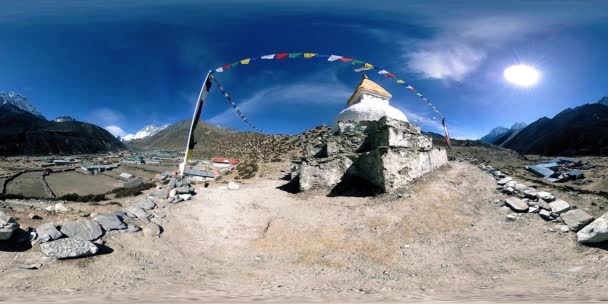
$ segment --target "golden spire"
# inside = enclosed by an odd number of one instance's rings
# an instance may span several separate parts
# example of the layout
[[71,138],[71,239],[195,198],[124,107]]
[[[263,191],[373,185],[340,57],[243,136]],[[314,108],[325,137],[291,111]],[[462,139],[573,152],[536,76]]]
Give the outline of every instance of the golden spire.
[[360,92],[363,91],[389,99],[392,98],[392,95],[382,87],[376,83],[368,79],[367,75],[363,73],[362,79],[360,83],[355,90],[347,102],[347,105],[351,105],[354,101],[355,96]]

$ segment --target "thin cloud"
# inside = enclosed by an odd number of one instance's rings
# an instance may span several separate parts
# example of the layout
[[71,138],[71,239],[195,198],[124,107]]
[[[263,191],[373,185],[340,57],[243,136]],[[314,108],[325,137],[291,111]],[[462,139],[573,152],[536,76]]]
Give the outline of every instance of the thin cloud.
[[125,120],[125,116],[121,112],[107,108],[100,108],[93,111],[91,115],[92,120],[98,123],[103,124],[115,124],[123,122]]
[[128,134],[120,127],[115,125],[109,125],[104,128],[113,135],[123,137]]

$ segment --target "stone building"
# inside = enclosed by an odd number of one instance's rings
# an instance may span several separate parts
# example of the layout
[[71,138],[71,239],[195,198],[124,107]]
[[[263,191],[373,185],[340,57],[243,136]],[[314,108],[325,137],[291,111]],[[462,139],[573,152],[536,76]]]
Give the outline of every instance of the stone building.
[[446,164],[448,160],[446,150],[432,146],[432,139],[422,134],[419,128],[409,123],[405,114],[388,103],[392,95],[365,76],[347,103],[348,108],[340,112],[334,122],[332,133],[317,144],[307,146],[308,155],[295,165],[292,176],[301,191],[313,189],[335,189],[338,185],[342,187],[355,184],[359,187],[363,185],[367,186],[375,192],[391,192],[407,185],[420,176]]

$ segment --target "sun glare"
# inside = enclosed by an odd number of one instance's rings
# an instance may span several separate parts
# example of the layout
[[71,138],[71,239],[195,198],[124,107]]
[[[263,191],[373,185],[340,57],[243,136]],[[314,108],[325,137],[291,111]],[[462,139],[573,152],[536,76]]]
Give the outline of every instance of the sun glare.
[[540,77],[540,73],[535,67],[527,65],[521,64],[508,66],[504,71],[504,76],[507,81],[516,85],[524,87],[530,87],[534,85],[539,81]]

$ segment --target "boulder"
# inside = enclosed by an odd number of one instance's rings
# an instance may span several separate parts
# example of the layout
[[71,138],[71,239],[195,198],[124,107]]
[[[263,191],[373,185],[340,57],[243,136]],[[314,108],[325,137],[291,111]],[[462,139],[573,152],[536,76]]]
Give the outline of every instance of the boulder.
[[547,221],[550,221],[554,219],[550,211],[544,209],[540,209],[539,216],[543,219]]
[[149,236],[157,237],[161,234],[162,230],[161,226],[158,225],[158,224],[152,222],[145,224],[142,230],[143,230],[144,235]]
[[508,182],[503,186],[508,187],[514,188],[514,186],[518,183],[512,180]]
[[103,232],[101,227],[99,223],[95,221],[84,219],[80,219],[76,221],[67,221],[62,225],[61,230],[62,233],[69,237],[87,241],[95,240],[102,236]]
[[132,206],[127,207],[125,210],[126,213],[132,215],[137,218],[142,219],[148,218],[149,214],[143,209],[132,205]]
[[53,258],[60,259],[75,258],[89,256],[96,254],[98,251],[98,247],[91,242],[75,238],[65,238],[57,240],[40,244],[40,248],[43,253],[48,256]]
[[578,231],[577,235],[577,239],[579,243],[596,243],[608,241],[608,212],[602,216]]
[[191,194],[183,194],[178,196],[185,201],[190,200],[192,196]]
[[98,222],[106,231],[117,230],[122,230],[127,228],[127,225],[123,222],[122,218],[114,214],[101,214],[94,218],[94,220]]
[[515,190],[513,189],[515,188],[510,187],[506,187],[501,191],[504,193],[509,195],[513,195]]
[[524,190],[523,193],[527,199],[528,198],[535,200],[538,199],[538,192],[536,190],[532,189],[526,189],[528,190]]
[[54,208],[53,208],[56,213],[63,213],[71,211],[69,210],[71,209],[67,207],[62,203],[58,203],[56,204],[55,204]]
[[176,178],[171,178],[170,182],[168,184],[168,189],[172,189],[176,187],[177,182]]
[[43,218],[38,215],[34,213],[29,213],[28,216],[31,219],[38,220]]
[[145,210],[151,210],[155,208],[156,206],[156,205],[152,199],[148,198],[149,199],[141,200],[140,200],[131,205],[141,208]]
[[56,240],[62,237],[63,235],[55,226],[53,223],[45,223],[36,228],[36,231],[38,235],[38,240],[40,240],[40,242],[46,242]]
[[547,202],[551,202],[555,200],[555,196],[554,196],[550,193],[543,191],[541,191],[537,193],[538,195],[538,197]]
[[566,202],[562,200],[558,199],[554,201],[550,203],[549,203],[552,212],[558,214],[558,215],[563,213],[571,209],[570,205]]
[[162,199],[166,199],[168,197],[168,193],[163,190],[157,190],[150,193],[149,194],[150,197],[158,198]]
[[26,227],[28,228],[22,229],[20,228],[16,230],[14,234],[13,233],[13,238],[16,243],[21,244],[32,241],[32,240],[36,239],[37,235],[37,233],[32,228]]
[[176,197],[177,193],[177,190],[175,189],[171,189],[169,193],[169,197],[172,198]]
[[0,211],[0,241],[10,239],[15,231],[19,228],[19,224],[17,223],[15,219],[5,214],[4,212]]
[[509,182],[513,180],[512,179],[511,177],[505,177],[497,181],[497,184],[500,185],[505,185]]
[[176,188],[177,195],[178,194],[190,194],[190,187],[186,186],[184,186]]
[[505,200],[505,204],[510,207],[513,211],[518,212],[527,212],[529,207],[527,203],[520,199],[515,197],[510,197]]
[[574,209],[561,214],[561,218],[564,222],[571,230],[576,231],[580,230],[585,226],[593,221],[594,217],[584,211],[580,209]]

